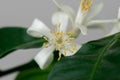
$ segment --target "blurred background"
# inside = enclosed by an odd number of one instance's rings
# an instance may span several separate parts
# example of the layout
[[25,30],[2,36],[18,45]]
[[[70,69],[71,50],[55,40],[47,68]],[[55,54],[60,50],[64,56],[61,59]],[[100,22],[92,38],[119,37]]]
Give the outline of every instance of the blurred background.
[[[52,1],[53,0],[0,0],[0,27],[12,26],[29,27],[32,23],[32,21],[36,18],[40,19],[41,20],[48,26],[51,28],[54,28],[51,23],[51,17],[52,15],[57,9],[55,5]],[[6,70],[20,65],[28,62],[35,56],[40,49],[30,49],[28,50],[20,50],[16,51],[9,55],[1,59],[0,60],[0,69],[2,70]],[[120,0],[93,0],[96,5],[102,2],[104,3],[104,7],[102,11],[95,19],[113,19],[117,18],[118,12],[118,7],[120,7]],[[86,36],[84,36],[80,35],[79,39],[76,41],[79,43],[84,43],[88,41],[98,39],[102,37],[105,33],[99,30],[89,30],[88,33],[90,33]],[[61,0],[62,3],[72,6],[76,12],[77,14],[77,10],[79,6],[80,0]],[[5,77],[0,77],[0,80],[14,80],[14,79],[18,72],[16,72],[14,73],[9,75],[3,76]],[[106,25],[107,32],[108,31],[114,26],[112,25]],[[6,37],[7,39],[7,36]]]

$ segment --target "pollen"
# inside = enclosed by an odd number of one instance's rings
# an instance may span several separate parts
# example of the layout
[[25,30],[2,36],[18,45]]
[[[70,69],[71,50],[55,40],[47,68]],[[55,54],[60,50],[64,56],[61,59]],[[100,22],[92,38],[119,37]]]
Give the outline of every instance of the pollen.
[[81,0],[81,10],[83,11],[87,11],[92,5],[92,1],[90,0]]
[[46,36],[42,37],[47,41],[48,41],[48,38]]
[[58,50],[59,52],[59,56],[58,60],[62,59],[61,58],[62,53],[65,57],[67,54],[71,54],[78,49],[77,48],[77,47],[73,40],[74,40],[74,38],[72,34],[72,32],[68,31],[70,32],[64,32],[60,30],[61,26],[61,24],[58,24],[56,29],[53,31],[50,30],[51,35],[52,34],[51,38],[48,39],[45,35],[43,38],[48,42],[43,44],[43,48],[49,48],[47,47],[52,46],[56,49],[54,50]]
[[59,52],[59,56],[58,60],[62,59],[61,58],[62,53],[65,57],[67,53],[71,54],[72,53],[77,49],[76,44],[73,42],[74,38],[72,35],[72,32],[66,32],[60,31],[60,28],[61,24],[58,24],[56,29],[54,31],[50,31],[50,32],[53,36],[49,39],[48,40],[45,36],[44,39],[49,41],[48,42],[48,43],[43,45],[44,48],[46,48],[51,45],[56,49],[54,50],[58,50]]

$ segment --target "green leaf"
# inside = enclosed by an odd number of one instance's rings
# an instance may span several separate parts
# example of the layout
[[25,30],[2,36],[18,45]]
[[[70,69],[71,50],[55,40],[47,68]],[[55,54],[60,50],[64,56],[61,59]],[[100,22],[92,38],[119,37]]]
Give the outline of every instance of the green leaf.
[[[20,72],[17,76],[15,80],[46,80],[49,73],[54,64],[54,63],[46,69],[45,70],[41,70],[38,66],[34,61],[31,61],[31,62],[23,66],[21,66],[23,67],[19,69]],[[27,67],[28,67],[28,68],[27,69]]]
[[78,51],[76,55],[69,57],[65,57],[60,60],[53,68],[49,75],[47,80],[120,80],[120,33],[109,37],[94,41],[89,42],[83,45],[83,47]]
[[20,73],[16,79],[14,80],[46,80],[47,78],[47,74],[48,76],[49,71],[43,71],[39,69],[41,68],[37,68],[35,69],[31,69],[20,72]]
[[52,63],[47,69],[43,70],[40,69],[35,61],[32,61],[22,66],[17,68],[17,71],[21,71],[20,72],[17,76],[15,80],[47,80],[48,75],[51,70],[52,69],[54,65],[58,60],[57,60],[59,55],[55,53],[58,53],[58,51],[54,51],[54,59]]
[[45,40],[42,38],[34,38],[30,36],[26,33],[26,28],[16,27],[6,27],[4,28],[0,28],[0,38],[1,36],[0,41],[0,58],[1,58],[8,54],[8,53],[18,49],[29,48],[37,47],[41,47],[43,43]]

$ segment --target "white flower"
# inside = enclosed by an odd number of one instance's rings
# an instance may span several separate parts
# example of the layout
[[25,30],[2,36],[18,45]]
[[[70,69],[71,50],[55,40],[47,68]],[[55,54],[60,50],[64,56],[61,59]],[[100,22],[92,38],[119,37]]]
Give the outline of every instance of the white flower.
[[120,6],[118,10],[118,15],[117,20],[114,27],[113,28],[110,33],[107,34],[107,36],[120,32]]
[[63,14],[56,17],[57,29],[54,31],[50,30],[43,22],[37,19],[35,19],[31,27],[29,29],[28,27],[27,33],[35,37],[39,37],[43,36],[43,38],[49,42],[45,43],[44,42],[43,49],[35,56],[34,60],[37,62],[41,69],[45,69],[46,68],[50,65],[53,60],[54,54],[53,56],[53,51],[56,50],[60,51],[59,52],[59,57],[58,59],[62,58],[61,57],[61,55],[68,56],[74,55],[81,46],[78,46],[73,40],[75,39],[72,37],[72,33],[71,32],[67,32],[67,30],[68,16],[66,14],[62,13]]
[[[79,33],[78,28],[79,28],[82,34],[85,35],[87,34],[87,27],[89,26],[88,23],[92,26],[89,22],[100,12],[103,6],[103,4],[102,3],[98,5],[97,5],[94,7],[92,7],[92,1],[90,0],[81,0],[80,7],[79,7],[77,15],[75,17],[75,14],[72,8],[66,5],[64,5],[57,0],[53,0],[53,1],[57,6],[60,10],[61,11],[67,14],[69,17],[72,23],[72,28],[75,29],[74,32],[77,37]],[[54,16],[55,15],[59,13],[57,12],[53,15],[53,19],[55,19]],[[53,23],[56,23],[54,21],[56,20],[53,20]],[[76,32],[77,29],[77,34]]]

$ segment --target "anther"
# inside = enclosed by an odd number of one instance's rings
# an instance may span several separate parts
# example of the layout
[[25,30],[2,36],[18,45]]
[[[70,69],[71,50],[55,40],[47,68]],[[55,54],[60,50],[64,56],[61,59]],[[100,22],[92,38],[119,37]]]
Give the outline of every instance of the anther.
[[59,51],[59,55],[58,62],[61,58],[61,53]]
[[90,0],[82,0],[81,3],[82,9],[80,10],[84,11],[87,11],[92,5],[92,1]]

